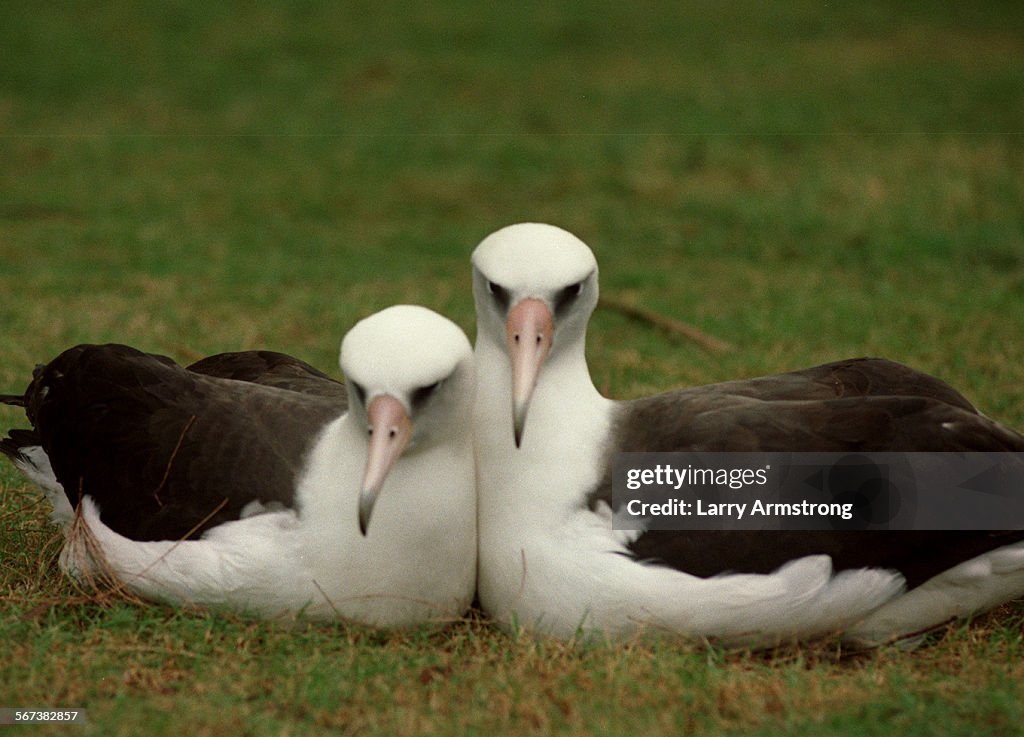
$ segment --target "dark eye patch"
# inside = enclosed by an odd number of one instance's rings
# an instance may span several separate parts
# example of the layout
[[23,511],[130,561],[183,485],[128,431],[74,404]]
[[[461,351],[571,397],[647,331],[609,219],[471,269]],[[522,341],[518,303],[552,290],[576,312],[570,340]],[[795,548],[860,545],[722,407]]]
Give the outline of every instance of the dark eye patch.
[[364,406],[366,405],[366,392],[364,387],[359,384],[351,381],[349,382],[354,390],[356,395],[359,402]]
[[417,388],[412,393],[410,398],[412,406],[415,408],[422,406],[439,387],[442,383],[441,380],[430,385]]
[[556,315],[564,313],[582,292],[584,286],[585,280],[583,280],[560,290],[555,297],[555,311]]
[[510,292],[505,288],[492,281],[488,281],[487,284],[488,291],[503,310],[507,310],[510,304]]

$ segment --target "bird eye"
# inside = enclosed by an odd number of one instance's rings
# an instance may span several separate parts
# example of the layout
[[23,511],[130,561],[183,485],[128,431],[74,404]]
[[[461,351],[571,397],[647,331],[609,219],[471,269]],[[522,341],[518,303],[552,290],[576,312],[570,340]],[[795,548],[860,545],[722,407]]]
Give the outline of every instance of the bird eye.
[[355,393],[357,398],[360,403],[365,406],[366,402],[366,393],[365,389],[359,384],[353,381],[349,381]]
[[575,300],[581,293],[584,286],[585,280],[584,280],[564,288],[558,292],[555,301],[555,310],[556,314],[564,312]]
[[509,291],[500,285],[492,281],[488,281],[487,286],[488,292],[492,295],[495,300],[503,309],[507,309],[510,303],[510,296]]
[[411,393],[411,403],[414,407],[418,407],[425,403],[434,392],[440,387],[443,382],[441,380],[430,385],[418,388]]

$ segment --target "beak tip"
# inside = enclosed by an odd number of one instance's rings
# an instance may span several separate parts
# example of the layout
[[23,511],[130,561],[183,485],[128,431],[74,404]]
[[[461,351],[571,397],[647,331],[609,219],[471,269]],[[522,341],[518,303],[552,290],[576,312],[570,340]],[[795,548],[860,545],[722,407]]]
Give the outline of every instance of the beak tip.
[[519,406],[514,409],[513,416],[513,421],[514,441],[517,449],[521,447],[522,439],[525,427],[526,415],[526,406]]
[[367,536],[369,524],[376,499],[376,494],[371,490],[365,490],[360,495],[358,520],[360,531],[363,537]]

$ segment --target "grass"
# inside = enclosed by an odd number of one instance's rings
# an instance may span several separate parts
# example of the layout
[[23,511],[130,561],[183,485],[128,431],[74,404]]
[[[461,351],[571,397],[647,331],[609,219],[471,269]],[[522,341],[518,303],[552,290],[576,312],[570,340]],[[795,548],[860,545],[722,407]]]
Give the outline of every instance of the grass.
[[[0,9],[0,194],[0,391],[20,390],[35,365],[75,342],[119,340],[188,361],[198,354],[258,347],[282,349],[335,372],[338,339],[356,319],[393,302],[423,302],[473,331],[468,254],[487,232],[524,218],[555,222],[580,234],[597,251],[605,292],[695,324],[736,347],[716,356],[605,310],[594,315],[588,351],[597,385],[616,397],[794,368],[849,355],[887,355],[946,378],[996,419],[1024,428],[1024,10],[1014,4],[879,3],[616,3],[588,0],[566,9],[535,2],[500,8],[468,3],[225,4],[85,3]],[[0,639],[9,645],[0,667],[0,706],[83,706],[90,712],[85,734],[300,734],[333,730],[353,734],[869,734],[1010,734],[1021,730],[1024,609],[1020,602],[930,639],[923,649],[845,656],[829,643],[771,654],[729,653],[682,641],[582,647],[504,635],[476,615],[433,632],[384,633],[341,626],[281,626],[84,594],[56,572],[56,542],[38,495],[5,463],[0,468]],[[23,425],[18,412],[4,408],[0,427]]]

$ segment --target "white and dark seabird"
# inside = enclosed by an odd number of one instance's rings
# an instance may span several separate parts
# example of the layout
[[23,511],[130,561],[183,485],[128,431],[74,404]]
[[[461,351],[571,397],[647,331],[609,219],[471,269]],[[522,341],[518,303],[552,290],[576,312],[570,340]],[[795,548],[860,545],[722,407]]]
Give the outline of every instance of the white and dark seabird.
[[780,375],[685,389],[629,401],[605,399],[594,387],[585,358],[585,328],[598,300],[598,268],[591,250],[571,233],[547,224],[518,224],[495,232],[478,245],[472,257],[477,320],[477,398],[474,414],[478,467],[479,541],[478,597],[484,609],[500,622],[564,638],[581,634],[623,638],[642,632],[674,633],[738,644],[764,645],[840,632],[852,643],[878,643],[907,636],[1024,595],[1024,531],[669,531],[613,529],[610,464],[619,451],[1024,451],[1024,436],[985,417],[945,382],[882,358],[847,360]]
[[425,308],[405,305],[388,308],[357,323],[343,339],[339,361],[347,383],[343,385],[299,360],[268,351],[220,354],[183,368],[167,358],[116,345],[74,347],[39,369],[24,395],[3,400],[24,406],[33,430],[12,430],[0,449],[46,493],[66,534],[60,567],[80,579],[105,577],[146,598],[189,605],[228,608],[268,618],[298,615],[314,619],[342,619],[383,626],[402,626],[460,616],[473,600],[476,564],[475,479],[470,417],[474,383],[473,355],[467,338],[455,324]]

